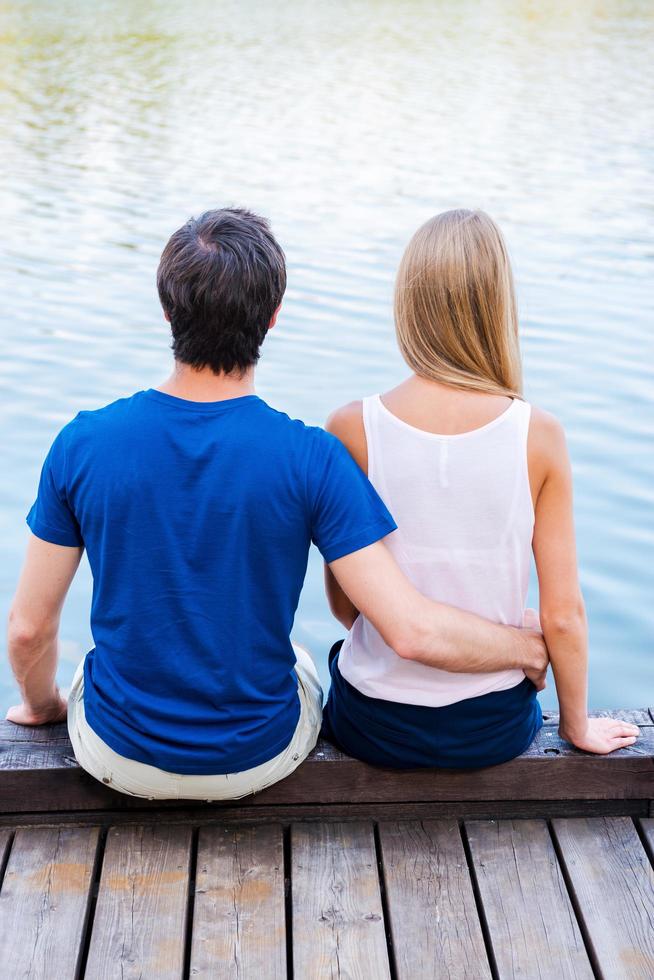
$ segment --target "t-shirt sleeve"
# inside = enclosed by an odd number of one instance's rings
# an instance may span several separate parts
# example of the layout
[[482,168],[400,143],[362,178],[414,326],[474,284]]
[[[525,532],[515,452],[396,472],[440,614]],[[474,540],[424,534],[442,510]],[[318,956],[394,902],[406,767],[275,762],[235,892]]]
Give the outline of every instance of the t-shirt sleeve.
[[312,539],[320,551],[325,561],[329,563],[376,542],[398,528],[392,516],[368,479],[337,438],[318,429],[310,457],[307,484],[311,514]]
[[37,497],[26,518],[27,524],[35,535],[41,539],[54,544],[75,547],[80,547],[84,544],[79,525],[68,499],[66,487],[66,463],[65,430],[61,431],[54,441],[43,464],[39,484]]

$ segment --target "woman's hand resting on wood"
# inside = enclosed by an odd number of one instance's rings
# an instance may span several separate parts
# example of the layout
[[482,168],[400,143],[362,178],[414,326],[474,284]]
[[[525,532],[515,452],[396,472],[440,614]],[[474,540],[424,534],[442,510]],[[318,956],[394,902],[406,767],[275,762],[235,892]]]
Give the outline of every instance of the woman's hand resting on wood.
[[560,736],[582,750],[597,754],[608,754],[618,749],[634,744],[640,733],[639,726],[611,718],[599,717],[587,719],[586,729],[579,732],[568,732],[563,725],[558,728]]

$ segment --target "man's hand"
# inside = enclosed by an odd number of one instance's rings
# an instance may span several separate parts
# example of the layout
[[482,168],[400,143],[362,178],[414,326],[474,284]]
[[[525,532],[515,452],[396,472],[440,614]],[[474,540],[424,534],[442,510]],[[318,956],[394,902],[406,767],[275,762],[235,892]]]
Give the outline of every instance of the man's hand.
[[546,676],[549,663],[549,656],[541,628],[538,612],[531,608],[526,608],[523,617],[523,628],[522,632],[527,645],[527,662],[523,667],[523,671],[536,687],[538,692],[546,688]]
[[65,721],[67,714],[67,700],[58,692],[52,702],[38,708],[32,707],[24,702],[19,705],[11,706],[6,715],[7,720],[19,725],[34,726]]
[[538,691],[545,689],[546,685],[546,676],[549,663],[549,656],[542,632],[530,629],[521,629],[521,636],[525,645],[525,664],[522,668],[525,674],[532,682]]

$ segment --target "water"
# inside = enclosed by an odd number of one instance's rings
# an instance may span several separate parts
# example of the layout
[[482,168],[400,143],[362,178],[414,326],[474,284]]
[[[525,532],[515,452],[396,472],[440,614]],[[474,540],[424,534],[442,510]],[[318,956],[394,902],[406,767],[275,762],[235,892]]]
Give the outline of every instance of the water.
[[[2,422],[0,612],[6,614],[27,537],[23,518],[33,499],[41,461],[56,431],[77,412],[160,382],[168,371],[167,331],[158,307],[154,282],[159,253],[169,234],[190,215],[225,204],[246,205],[269,216],[289,259],[289,289],[278,325],[266,343],[258,377],[259,393],[277,407],[319,424],[336,405],[391,386],[403,376],[391,320],[392,281],[402,249],[414,229],[431,214],[455,206],[483,206],[502,224],[512,253],[519,290],[527,396],[565,423],[574,467],[579,556],[592,633],[591,702],[606,707],[652,704],[654,411],[652,140],[654,7],[651,3],[375,2],[298,3],[42,0],[0,1],[0,265]],[[340,633],[323,600],[319,555],[313,554],[294,634],[322,659]],[[69,685],[75,665],[89,647],[89,574],[85,567],[74,583],[62,620],[59,683]],[[8,665],[0,663],[0,708],[17,699]],[[551,684],[541,702],[555,703]]]

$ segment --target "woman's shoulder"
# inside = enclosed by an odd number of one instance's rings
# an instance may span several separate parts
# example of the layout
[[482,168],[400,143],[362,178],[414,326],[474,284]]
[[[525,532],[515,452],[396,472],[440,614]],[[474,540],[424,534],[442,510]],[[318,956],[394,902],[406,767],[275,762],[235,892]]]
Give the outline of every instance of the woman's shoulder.
[[562,424],[555,415],[532,404],[530,416],[529,435],[530,444],[533,443],[534,447],[546,452],[558,449],[565,444],[565,431]]
[[355,400],[337,408],[331,412],[324,427],[338,436],[337,430],[343,429],[347,430],[359,424],[363,425],[363,400]]
[[567,444],[564,427],[556,416],[549,412],[532,405],[531,409],[528,438],[528,448],[529,466],[532,483],[541,486],[548,477],[554,473],[567,471],[569,464]]
[[363,419],[363,400],[356,400],[339,407],[330,414],[325,425],[326,430],[336,436],[345,446],[363,471],[367,473],[367,444]]

